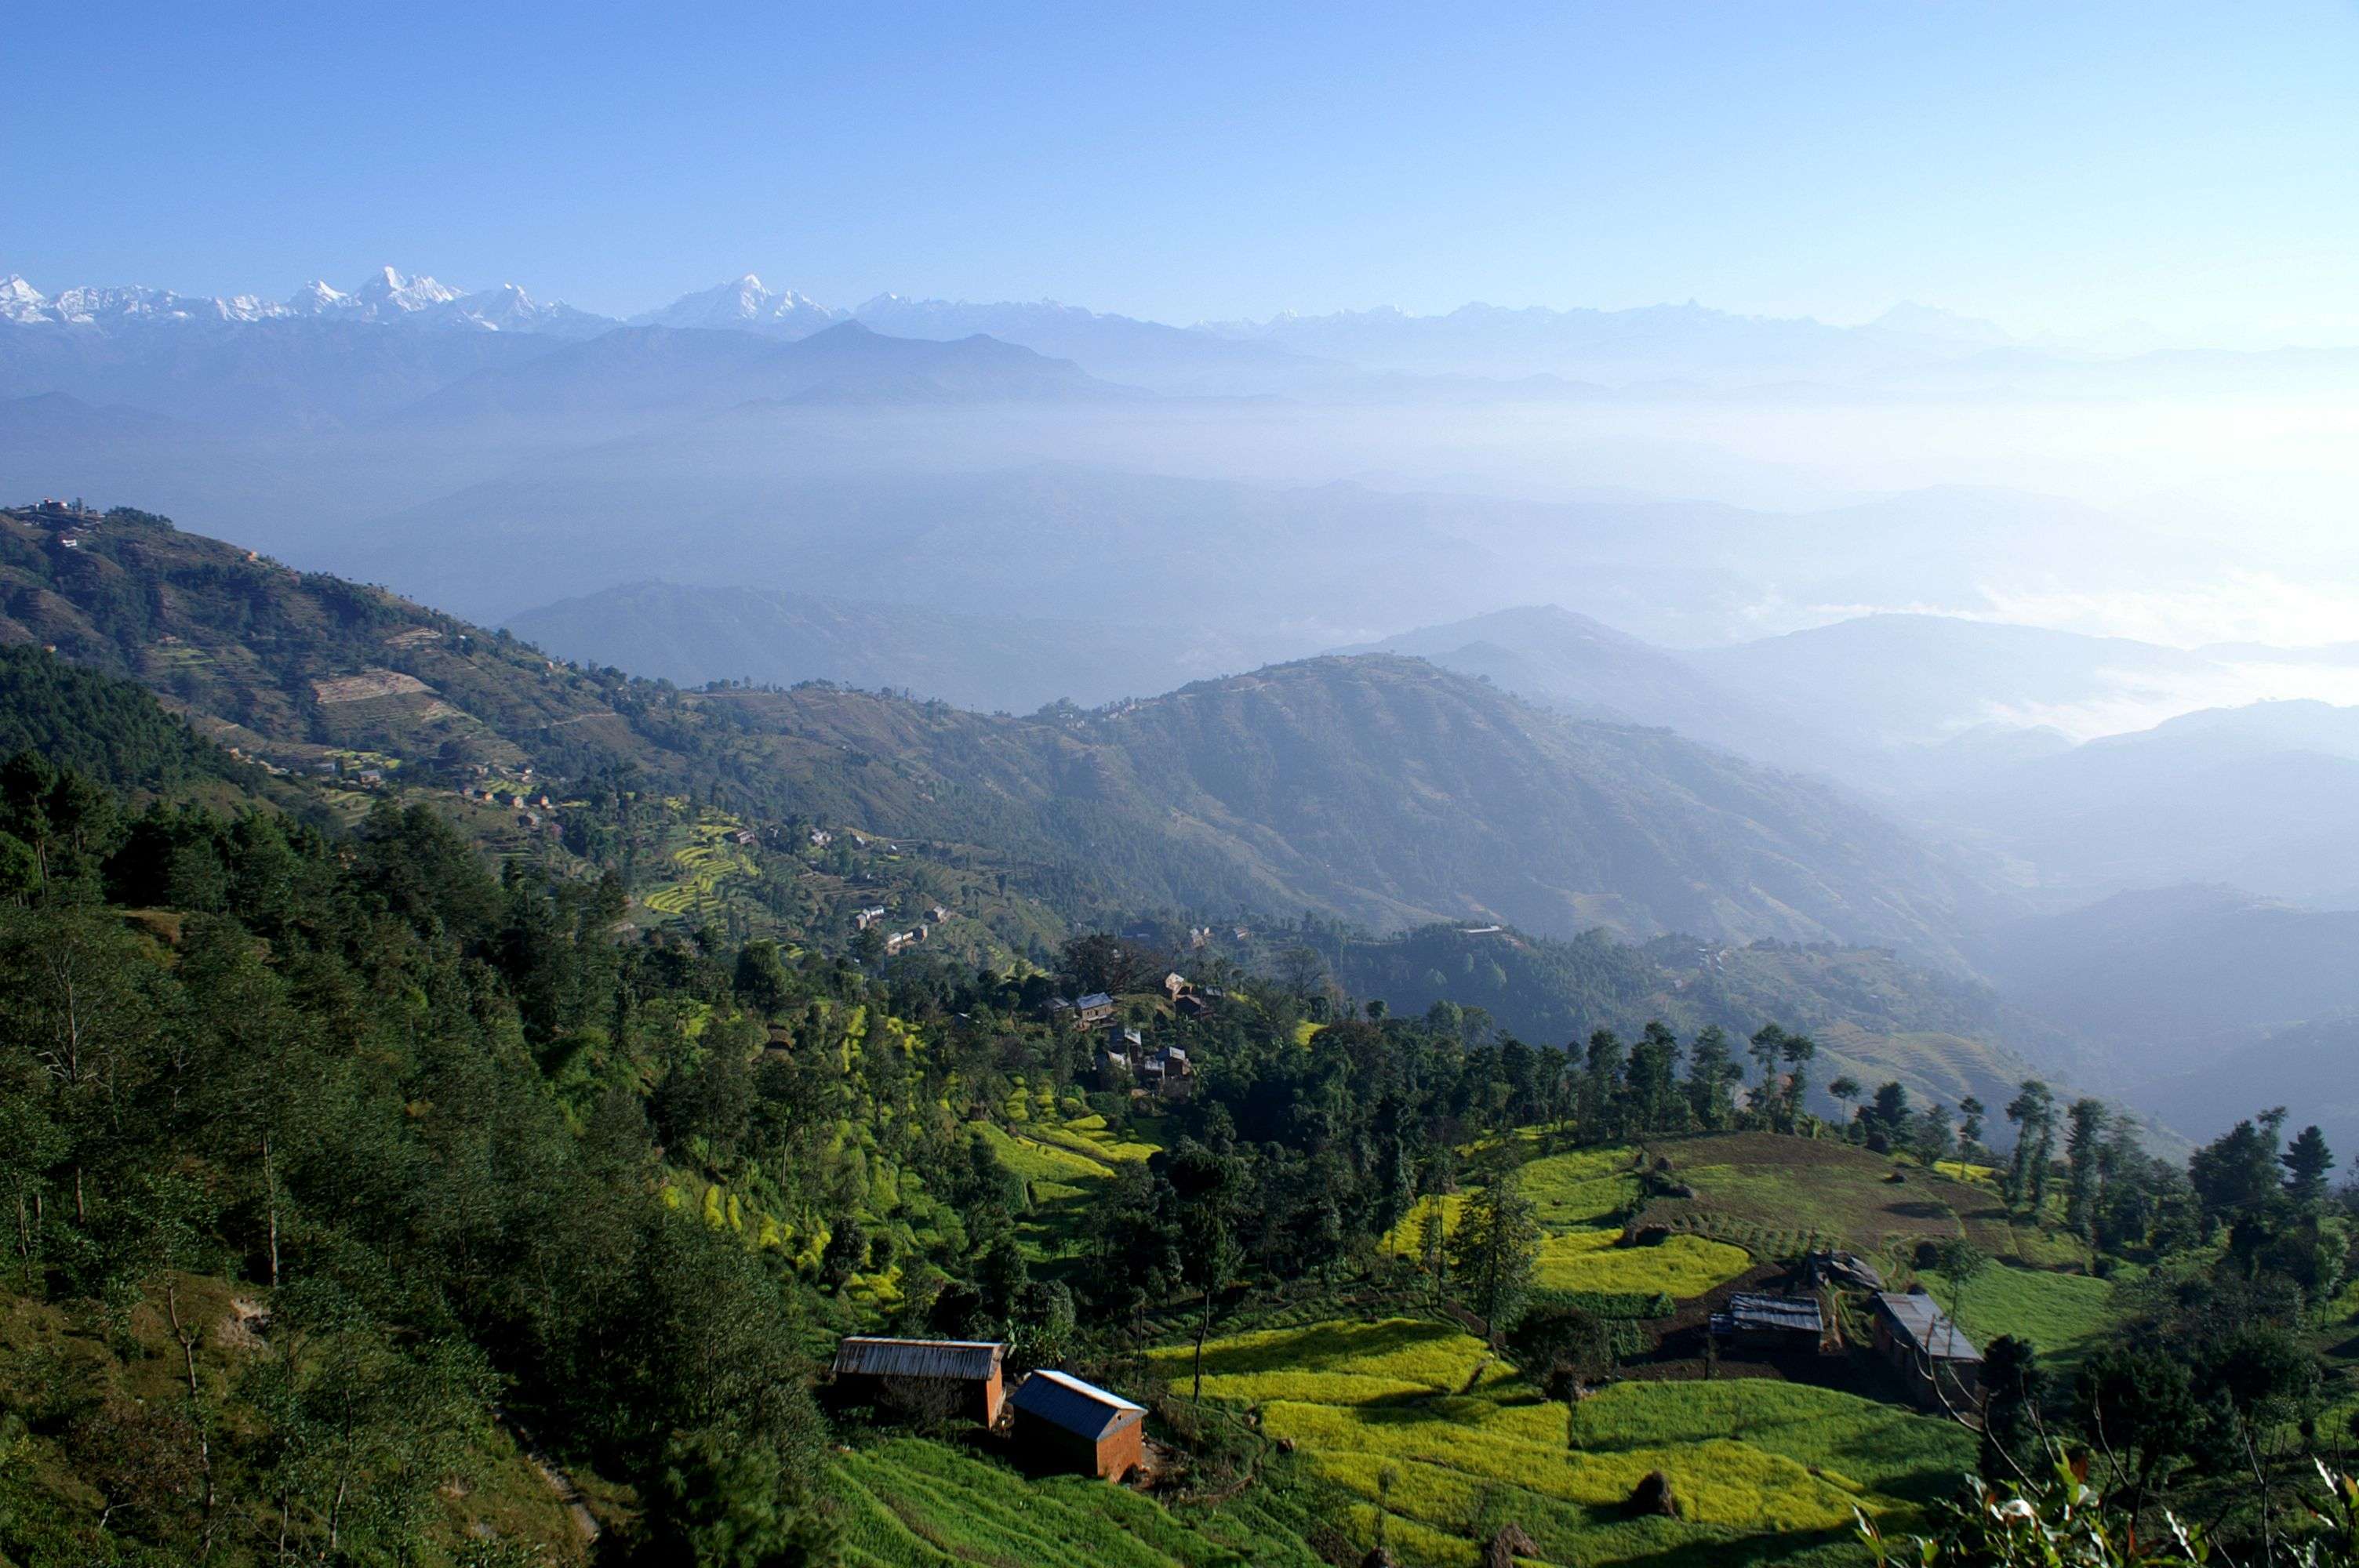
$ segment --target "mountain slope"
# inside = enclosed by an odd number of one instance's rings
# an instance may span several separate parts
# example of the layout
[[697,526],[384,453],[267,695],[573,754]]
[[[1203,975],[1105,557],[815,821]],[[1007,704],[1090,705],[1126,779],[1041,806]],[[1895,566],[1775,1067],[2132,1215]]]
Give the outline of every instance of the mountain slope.
[[1691,654],[1694,665],[1728,690],[1767,700],[1808,691],[1815,707],[1848,714],[1868,741],[1892,745],[1937,741],[1996,718],[2030,724],[2060,711],[2099,708],[2146,687],[2169,688],[2218,673],[2215,664],[2199,654],[2128,640],[1925,614],[1867,615],[1819,628]]
[[1738,695],[1720,686],[1680,654],[1652,645],[1587,616],[1551,605],[1508,610],[1400,634],[1352,652],[1383,651],[1425,657],[1444,667],[1485,678],[1523,697],[1576,717],[1664,727],[1758,758],[1790,766],[1831,767],[1846,750],[1796,707],[1773,697]]
[[69,656],[141,678],[216,728],[284,746],[363,746],[435,769],[488,761],[564,775],[627,764],[676,789],[725,794],[754,812],[855,823],[879,832],[980,845],[1029,860],[1078,918],[1092,909],[1317,909],[1385,927],[1442,918],[1499,919],[1560,935],[1593,927],[1882,941],[1946,958],[1978,891],[1899,830],[1830,793],[1661,732],[1573,721],[1538,712],[1476,681],[1400,657],[1328,658],[1285,665],[1092,714],[1065,708],[1018,720],[828,687],[687,693],[557,665],[513,641],[341,579],[296,573],[140,514],[116,512],[95,524],[11,513],[0,530],[0,637],[54,643]]
[[2071,749],[1955,778],[1930,794],[1931,817],[2004,847],[2038,868],[2043,881],[2057,890],[2089,893],[2190,881],[2228,883],[2276,898],[2345,906],[2359,903],[2359,828],[2349,805],[2359,794],[2359,710],[2310,702],[2278,702],[2189,713],[2150,730],[2101,738]]
[[2297,908],[2226,887],[2192,885],[2115,895],[2084,909],[2002,927],[1983,951],[1986,970],[2014,1000],[2097,1044],[2123,1075],[2152,1079],[2191,1069],[2238,1041],[2249,1042],[2272,1028],[2359,1008],[2359,912],[2321,912]]
[[1183,835],[1202,837],[1273,884],[1386,926],[1426,915],[1504,920],[1542,932],[1568,933],[1604,923],[1634,933],[1677,928],[1749,935],[1847,935],[1942,951],[1968,888],[1897,830],[1821,788],[1752,768],[1660,731],[1558,719],[1419,661],[1373,656],[1306,661],[1223,681],[1201,683],[1093,721],[1092,730],[1115,751],[1093,771],[1093,794],[1152,801]]

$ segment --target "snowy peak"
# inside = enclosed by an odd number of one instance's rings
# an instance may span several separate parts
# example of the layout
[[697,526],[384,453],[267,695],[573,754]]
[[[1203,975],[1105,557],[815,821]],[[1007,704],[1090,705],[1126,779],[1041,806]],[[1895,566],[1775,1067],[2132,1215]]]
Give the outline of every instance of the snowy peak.
[[19,275],[11,275],[0,282],[0,319],[20,322],[38,320],[48,302],[46,297]]
[[408,313],[429,308],[459,299],[462,292],[424,275],[406,276],[386,265],[353,290],[351,297],[364,308],[377,311],[393,310]]
[[324,281],[315,279],[302,287],[284,303],[285,309],[291,314],[310,316],[321,314],[349,307],[352,303],[352,296],[334,288]]
[[715,330],[755,330],[800,337],[845,319],[849,313],[830,309],[792,290],[771,292],[754,273],[685,295],[666,307],[632,318],[633,324]]

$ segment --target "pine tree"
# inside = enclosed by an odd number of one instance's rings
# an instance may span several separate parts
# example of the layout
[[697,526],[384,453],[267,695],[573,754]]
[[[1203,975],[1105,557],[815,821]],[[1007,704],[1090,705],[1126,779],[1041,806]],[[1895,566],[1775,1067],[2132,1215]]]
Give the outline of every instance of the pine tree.
[[1504,1170],[1470,1197],[1450,1240],[1451,1264],[1465,1289],[1469,1305],[1497,1333],[1510,1328],[1518,1318],[1533,1276],[1541,1233],[1533,1204],[1522,1195],[1516,1172]]
[[2304,1208],[2313,1208],[2324,1201],[2328,1192],[2328,1173],[2336,1164],[2320,1127],[2310,1124],[2299,1134],[2279,1159],[2288,1173],[2284,1184],[2288,1195]]
[[2068,1166],[2067,1227],[2085,1238],[2093,1238],[2094,1219],[2100,1201],[2101,1153],[2111,1119],[2105,1106],[2093,1098],[2081,1098],[2070,1106],[2066,1146]]

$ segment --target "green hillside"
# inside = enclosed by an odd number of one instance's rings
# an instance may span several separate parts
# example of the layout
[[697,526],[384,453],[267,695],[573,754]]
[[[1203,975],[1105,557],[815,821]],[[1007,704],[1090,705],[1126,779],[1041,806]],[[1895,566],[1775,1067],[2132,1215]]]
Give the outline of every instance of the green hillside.
[[551,662],[524,645],[367,587],[290,569],[133,511],[68,525],[29,512],[0,514],[0,638],[55,644],[67,657],[147,683],[211,732],[288,767],[353,762],[409,778],[462,781],[479,770],[574,780],[625,769],[652,785],[764,818],[853,825],[951,856],[969,849],[1000,858],[1016,889],[1078,920],[1157,908],[1215,912],[1316,909],[1385,928],[1439,919],[1504,921],[1565,935],[1603,924],[1749,937],[1849,935],[1947,956],[1972,886],[1895,828],[1827,791],[1654,731],[1561,720],[1419,661],[1381,656],[1304,661],[1106,710],[995,718],[823,686],[694,693]]
[[[1600,929],[1560,940],[1515,929],[1433,925],[1390,935],[1373,935],[1328,923],[1308,921],[1262,932],[1256,950],[1270,963],[1288,948],[1307,946],[1320,955],[1337,985],[1351,997],[1380,999],[1396,1013],[1422,1013],[1437,1003],[1479,1011],[1499,1028],[1530,1043],[1564,1044],[1636,1017],[1658,1018],[1684,1034],[1712,1025],[1742,1037],[1772,1020],[1810,1032],[1820,1046],[1819,1085],[1847,1076],[1870,1085],[1897,1080],[1919,1099],[1952,1106],[1968,1095],[2002,1104],[2035,1069],[2021,1053],[2033,1046],[2047,1062],[2071,1062],[2071,1044],[2003,1005],[1984,988],[1901,957],[1890,949],[1767,940],[1740,944],[1671,935],[1636,945]],[[1821,1087],[1812,1102],[1825,1115],[1841,1110]]]

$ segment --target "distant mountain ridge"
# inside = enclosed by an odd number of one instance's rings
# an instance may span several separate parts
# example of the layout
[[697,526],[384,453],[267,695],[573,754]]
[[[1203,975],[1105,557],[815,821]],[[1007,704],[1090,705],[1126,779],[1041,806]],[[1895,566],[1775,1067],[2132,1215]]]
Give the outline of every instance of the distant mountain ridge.
[[739,678],[780,685],[820,677],[866,688],[905,689],[972,709],[1027,711],[1060,697],[1093,707],[1116,697],[1164,690],[1213,669],[1245,667],[1261,662],[1233,641],[1190,626],[1059,620],[940,611],[930,608],[761,589],[641,581],[550,604],[507,619],[506,629],[561,656],[693,686]]
[[[2211,384],[2315,392],[2346,379],[2359,351],[2180,351],[2127,355],[2017,341],[1992,322],[1908,301],[1860,326],[1734,313],[1687,301],[1623,308],[1502,307],[1474,302],[1432,316],[1386,308],[1179,325],[1049,302],[942,300],[881,293],[856,306],[829,305],[748,273],[630,316],[627,325],[745,331],[793,340],[853,319],[892,335],[946,340],[982,333],[1081,363],[1091,373],[1168,391],[1227,395],[1294,395],[1367,401],[1556,401],[1615,396],[1983,394],[2082,395],[2148,385],[2185,393]],[[135,337],[149,331],[332,320],[409,328],[583,339],[625,322],[535,297],[513,283],[471,292],[387,266],[345,289],[314,280],[283,300],[255,294],[197,297],[154,287],[72,287],[49,295],[19,275],[0,279],[0,323]]]
[[492,366],[435,394],[401,416],[407,426],[477,425],[495,417],[517,421],[718,411],[743,404],[773,401],[943,403],[1076,400],[1112,401],[1142,395],[1094,378],[1071,363],[979,335],[948,343],[885,337],[856,322],[840,322],[809,336],[780,342],[744,333],[686,328],[624,327],[512,365]]

